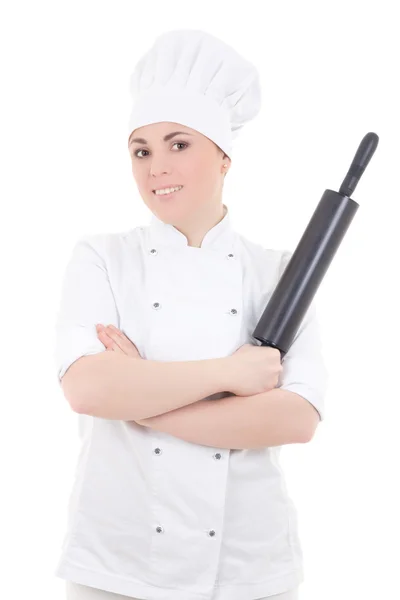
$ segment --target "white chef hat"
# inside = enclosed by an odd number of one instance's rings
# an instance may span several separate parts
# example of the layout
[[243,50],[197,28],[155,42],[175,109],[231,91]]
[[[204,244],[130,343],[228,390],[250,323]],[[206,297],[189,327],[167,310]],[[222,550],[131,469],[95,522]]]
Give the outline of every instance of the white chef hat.
[[145,125],[164,121],[179,123],[198,131],[214,142],[231,158],[232,152],[232,143],[245,123],[255,117],[259,113],[261,102],[261,93],[257,69],[230,46],[209,33],[199,30],[186,29],[169,31],[157,37],[152,47],[139,60],[130,78],[130,92],[134,102],[129,119],[128,136],[137,128]]

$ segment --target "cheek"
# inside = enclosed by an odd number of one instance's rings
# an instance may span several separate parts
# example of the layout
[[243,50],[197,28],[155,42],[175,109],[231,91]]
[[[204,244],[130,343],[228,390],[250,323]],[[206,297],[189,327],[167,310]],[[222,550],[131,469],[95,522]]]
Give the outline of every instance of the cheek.
[[216,181],[215,164],[210,164],[210,162],[204,159],[198,163],[195,168],[192,172],[192,177],[191,181],[195,182],[196,189],[201,190],[204,197],[204,193],[210,194],[215,186]]
[[137,186],[140,191],[145,191],[148,180],[145,175],[144,172],[133,163],[132,162],[131,170],[132,174]]
[[196,182],[196,184],[202,188],[207,187],[209,178],[210,168],[212,168],[207,160],[202,156],[198,157],[193,160],[188,161],[184,168],[184,176],[188,183],[191,182]]

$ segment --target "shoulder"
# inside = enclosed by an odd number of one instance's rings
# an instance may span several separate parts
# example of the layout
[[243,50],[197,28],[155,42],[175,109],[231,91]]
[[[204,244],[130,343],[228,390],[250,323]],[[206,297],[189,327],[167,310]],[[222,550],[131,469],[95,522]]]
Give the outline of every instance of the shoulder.
[[77,253],[88,252],[95,253],[101,258],[106,261],[122,255],[140,244],[141,235],[144,228],[139,226],[132,229],[116,232],[103,232],[92,234],[86,234],[80,237],[75,243],[74,252]]

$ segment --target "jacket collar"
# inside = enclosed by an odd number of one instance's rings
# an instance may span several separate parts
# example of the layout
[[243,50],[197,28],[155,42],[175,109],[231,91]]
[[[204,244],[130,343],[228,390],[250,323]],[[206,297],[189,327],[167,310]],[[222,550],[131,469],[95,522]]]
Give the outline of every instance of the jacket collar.
[[202,241],[201,248],[197,248],[188,246],[188,241],[185,235],[183,234],[171,224],[167,224],[153,214],[151,219],[149,228],[150,238],[150,243],[154,248],[158,245],[164,245],[176,247],[187,247],[193,250],[199,251],[205,248],[231,252],[233,248],[234,232],[232,228],[230,216],[227,205],[223,204],[224,211],[224,215],[220,222],[218,223],[207,232]]

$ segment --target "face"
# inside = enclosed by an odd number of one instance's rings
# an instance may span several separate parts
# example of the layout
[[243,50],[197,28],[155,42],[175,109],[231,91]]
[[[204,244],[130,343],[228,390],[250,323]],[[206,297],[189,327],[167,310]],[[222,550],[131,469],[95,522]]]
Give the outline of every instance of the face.
[[[215,143],[197,131],[178,123],[162,122],[148,125],[135,129],[129,137],[128,146],[132,164],[132,172],[140,194],[146,205],[158,218],[179,228],[185,233],[194,235],[195,224],[199,230],[208,224],[208,230],[214,223],[216,217],[222,215],[222,192],[224,177],[229,168],[231,161]],[[184,186],[169,197],[154,195],[153,189],[178,186]],[[183,132],[172,137],[167,137],[174,132]],[[141,138],[146,141],[133,142],[137,138]]]

